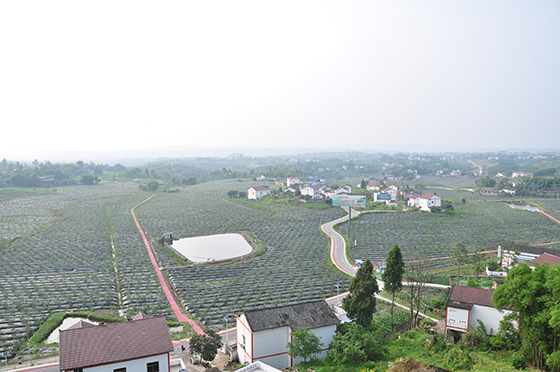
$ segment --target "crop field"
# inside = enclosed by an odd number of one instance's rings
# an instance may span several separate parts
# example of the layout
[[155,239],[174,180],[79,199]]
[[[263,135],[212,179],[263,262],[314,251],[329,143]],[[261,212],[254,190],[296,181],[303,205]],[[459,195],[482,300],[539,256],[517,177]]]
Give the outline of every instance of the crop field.
[[[560,241],[560,226],[541,213],[513,209],[503,203],[468,200],[464,205],[455,204],[456,216],[440,215],[425,213],[369,213],[362,215],[360,219],[352,222],[351,238],[357,240],[357,247],[350,249],[350,257],[354,259],[370,258],[375,263],[383,266],[388,252],[396,243],[402,249],[405,260],[412,260],[417,252],[426,258],[432,258],[449,256],[451,248],[457,243],[462,242],[472,251],[479,247],[489,250],[497,249],[498,245],[513,243],[532,245]],[[346,233],[347,223],[338,228]]]
[[[102,187],[75,187],[61,188],[58,194],[26,197],[1,202],[2,220],[17,214],[22,216],[20,221],[12,219],[12,224],[28,224],[16,230],[18,238],[1,252],[2,260],[0,275],[0,350],[12,350],[52,312],[105,308],[120,308],[119,299],[122,298],[122,310],[126,313],[133,313],[140,310],[152,313],[168,315],[171,311],[147,255],[146,250],[130,217],[129,209],[146,197],[137,193],[135,184],[110,184]],[[45,218],[37,220],[26,216],[38,214]],[[3,230],[2,237],[14,238]]]
[[[341,292],[348,288],[350,279],[333,268],[329,258],[330,241],[320,230],[320,225],[346,214],[341,208],[309,209],[290,204],[271,204],[227,198],[228,190],[246,190],[255,183],[226,180],[204,183],[184,188],[175,193],[159,193],[136,208],[136,215],[150,238],[159,265],[176,291],[178,299],[191,314],[214,328],[223,328],[223,318],[248,310],[328,297],[336,294],[339,283]],[[54,193],[34,193],[0,201],[0,253],[2,258],[0,276],[0,351],[13,350],[37,328],[40,322],[53,312],[113,308],[128,316],[139,311],[174,319],[174,315],[164,294],[130,213],[131,208],[146,200],[150,194],[139,191],[137,183],[104,182],[99,185],[61,187]],[[370,258],[377,263],[383,262],[389,249],[399,243],[407,260],[419,251],[428,258],[446,256],[454,243],[465,242],[471,250],[478,247],[493,249],[507,242],[536,244],[560,241],[560,226],[542,214],[511,209],[502,203],[487,202],[467,191],[456,192],[440,189],[426,189],[455,201],[456,217],[423,213],[372,213],[364,215],[353,223],[351,235],[359,244],[349,252],[351,258]],[[269,248],[264,255],[231,264],[180,266],[170,252],[156,243],[162,232],[173,232],[177,238],[230,232],[248,230]],[[535,199],[554,218],[560,218],[560,201],[553,199]],[[464,205],[458,201],[464,197],[468,200]]]
[[[333,268],[329,262],[329,241],[320,231],[320,224],[344,215],[340,208],[331,208],[324,210],[311,210],[288,205],[268,205],[264,207],[256,203],[254,208],[250,203],[238,203],[226,196],[227,191],[233,189],[246,190],[251,184],[220,181],[201,184],[183,190],[179,193],[158,195],[135,210],[141,223],[153,238],[165,231],[171,231],[178,237],[213,234],[243,230],[249,230],[261,241],[268,245],[268,252],[263,256],[229,265],[217,266],[191,266],[165,269],[183,304],[193,314],[207,324],[218,328],[224,326],[222,318],[226,315],[232,316],[246,310],[294,303],[337,295],[336,283],[340,283],[340,292],[349,286],[349,279]],[[160,249],[157,256],[163,267],[173,266],[175,262]]]

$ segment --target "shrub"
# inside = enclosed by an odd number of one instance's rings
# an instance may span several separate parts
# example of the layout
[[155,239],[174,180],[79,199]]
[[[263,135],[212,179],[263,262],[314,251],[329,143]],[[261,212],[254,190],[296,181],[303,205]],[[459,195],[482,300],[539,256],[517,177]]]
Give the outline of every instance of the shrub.
[[515,353],[510,356],[509,363],[516,369],[526,369],[527,367],[527,363],[526,361],[521,354],[517,353]]

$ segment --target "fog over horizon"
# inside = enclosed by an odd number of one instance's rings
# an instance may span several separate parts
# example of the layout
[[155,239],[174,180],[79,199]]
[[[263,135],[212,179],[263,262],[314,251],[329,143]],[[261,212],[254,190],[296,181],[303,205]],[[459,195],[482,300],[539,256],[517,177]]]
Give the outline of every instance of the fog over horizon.
[[546,151],[560,148],[560,3],[553,1],[529,2],[523,1],[465,2],[436,0],[419,3],[407,1],[317,1],[272,3],[257,1],[165,2],[100,1],[92,3],[65,1],[0,2],[0,45],[4,56],[0,61],[0,158],[23,161],[84,161],[107,162],[111,159],[205,157],[242,153],[249,156],[287,155],[325,151],[414,152]]

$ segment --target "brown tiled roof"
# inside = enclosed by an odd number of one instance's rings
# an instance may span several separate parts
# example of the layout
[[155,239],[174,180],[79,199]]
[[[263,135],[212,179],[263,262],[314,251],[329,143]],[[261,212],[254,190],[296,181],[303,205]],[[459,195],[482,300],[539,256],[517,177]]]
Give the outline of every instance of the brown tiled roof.
[[428,199],[432,197],[436,195],[431,193],[427,193],[422,195],[421,194],[420,198],[427,199]]
[[68,329],[72,329],[90,327],[94,327],[95,325],[91,323],[81,320],[79,321],[73,325],[69,327],[68,328]]
[[298,304],[257,310],[248,311],[244,313],[250,328],[254,332],[288,326],[293,331],[304,329],[313,329],[341,323],[324,299],[315,301]]
[[536,264],[542,265],[546,263],[550,266],[552,266],[560,264],[560,257],[551,254],[545,253],[543,253],[543,254],[529,262],[528,261],[528,265],[532,266],[536,266]]
[[121,361],[159,355],[173,351],[173,346],[165,318],[161,317],[148,317],[142,319],[95,326],[89,326],[64,330],[60,331],[60,344],[59,366],[60,370],[66,370],[113,363]]
[[465,286],[453,285],[451,289],[449,297],[446,306],[450,307],[465,308],[471,309],[473,305],[478,305],[490,307],[494,307],[492,300],[493,291],[491,290]]
[[255,191],[259,191],[270,190],[270,188],[269,187],[259,186],[251,186],[253,187],[249,187],[251,188],[255,190]]

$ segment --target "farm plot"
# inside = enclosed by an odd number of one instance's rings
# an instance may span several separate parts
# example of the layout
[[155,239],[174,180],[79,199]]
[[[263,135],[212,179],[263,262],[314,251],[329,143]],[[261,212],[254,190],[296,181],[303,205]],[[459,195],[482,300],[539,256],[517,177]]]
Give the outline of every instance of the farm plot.
[[[400,246],[405,260],[411,260],[417,251],[427,258],[447,257],[455,243],[463,242],[472,251],[479,247],[491,250],[510,242],[530,245],[556,241],[560,235],[560,226],[540,213],[530,212],[512,209],[503,203],[469,201],[466,205],[456,209],[460,216],[454,217],[424,213],[371,213],[362,215],[361,219],[353,221],[351,235],[357,242],[357,247],[351,249],[349,255],[354,259],[362,259],[369,258],[376,264],[383,266],[388,252],[396,243]],[[340,231],[346,232],[347,224],[338,226]]]
[[[0,304],[0,351],[12,350],[27,337],[29,333],[37,328],[39,322],[53,312],[118,307],[122,303],[124,312],[133,313],[140,310],[155,314],[170,315],[171,311],[147,255],[146,250],[134,226],[129,209],[146,197],[127,186],[130,195],[123,194],[121,185],[117,185],[116,192],[110,188],[103,189],[91,188],[61,188],[63,206],[58,202],[50,203],[60,210],[60,217],[47,226],[39,226],[40,233],[20,238],[2,252],[2,269],[0,273],[0,295],[3,300]],[[26,199],[19,200],[25,212]],[[68,204],[68,200],[76,202]]]
[[[345,215],[339,207],[322,210],[311,210],[289,205],[268,205],[264,208],[255,208],[237,203],[226,196],[227,191],[235,188],[246,189],[248,184],[218,181],[187,188],[176,194],[158,195],[145,204],[136,209],[140,222],[152,237],[158,237],[163,231],[172,231],[175,236],[183,237],[249,230],[261,241],[268,245],[268,250],[264,256],[233,264],[220,266],[195,266],[165,269],[176,290],[182,303],[191,313],[205,322],[218,328],[222,326],[225,314],[231,316],[240,312],[253,309],[300,302],[336,295],[336,284],[340,283],[341,291],[349,286],[349,280],[329,264],[329,241],[319,230],[320,223]],[[162,249],[156,249],[158,259],[162,267],[173,266],[173,261]]]

